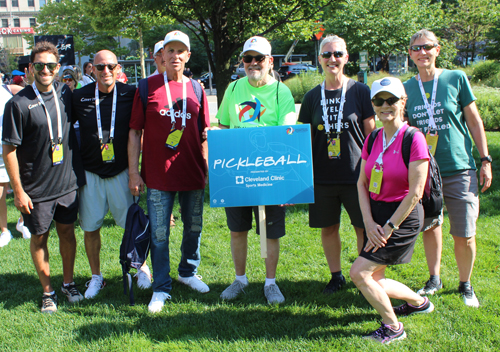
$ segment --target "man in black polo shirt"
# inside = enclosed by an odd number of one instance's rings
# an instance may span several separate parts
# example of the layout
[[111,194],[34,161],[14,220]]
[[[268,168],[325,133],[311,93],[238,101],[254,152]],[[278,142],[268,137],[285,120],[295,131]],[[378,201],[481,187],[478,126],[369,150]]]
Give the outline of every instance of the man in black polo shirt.
[[63,267],[63,285],[61,289],[71,303],[84,299],[73,283],[73,276],[76,248],[74,228],[78,210],[77,189],[84,181],[84,177],[74,131],[71,122],[71,92],[68,86],[54,81],[60,67],[58,51],[53,44],[39,41],[31,53],[29,69],[34,74],[35,82],[14,96],[6,105],[3,126],[3,156],[14,193],[14,204],[23,214],[25,224],[31,233],[30,251],[44,292],[41,312],[50,313],[57,311],[57,297],[50,281],[49,255],[47,245],[51,221],[55,221]]
[[[92,278],[85,293],[85,298],[94,298],[105,284],[100,269],[100,256],[101,240],[100,231],[106,213],[110,210],[117,224],[124,228],[128,209],[133,202],[133,198],[128,186],[128,164],[127,147],[129,131],[129,122],[136,88],[116,81],[117,74],[120,67],[117,62],[117,58],[111,51],[103,50],[96,54],[93,67],[96,82],[74,91],[73,98],[73,122],[79,121],[81,138],[81,153],[87,181],[86,185],[79,190],[80,215],[79,219],[80,225],[85,234],[85,246],[92,274]],[[146,288],[151,286],[149,267],[145,266],[138,273],[138,283],[140,288]]]

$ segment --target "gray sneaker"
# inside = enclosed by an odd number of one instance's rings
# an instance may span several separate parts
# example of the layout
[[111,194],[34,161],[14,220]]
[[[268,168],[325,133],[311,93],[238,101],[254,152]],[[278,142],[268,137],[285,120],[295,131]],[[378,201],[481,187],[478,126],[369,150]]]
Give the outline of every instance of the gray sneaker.
[[64,287],[64,284],[61,288],[62,293],[67,296],[68,300],[70,303],[74,303],[80,301],[84,299],[83,295],[81,294],[74,283],[70,283],[68,287]]
[[244,288],[248,286],[248,284],[244,284],[240,281],[239,280],[235,280],[234,282],[221,293],[220,297],[225,300],[231,300],[235,298],[242,292],[244,292]]
[[276,284],[273,284],[268,286],[264,286],[264,292],[269,304],[277,304],[282,303],[286,300],[285,299],[279,288]]

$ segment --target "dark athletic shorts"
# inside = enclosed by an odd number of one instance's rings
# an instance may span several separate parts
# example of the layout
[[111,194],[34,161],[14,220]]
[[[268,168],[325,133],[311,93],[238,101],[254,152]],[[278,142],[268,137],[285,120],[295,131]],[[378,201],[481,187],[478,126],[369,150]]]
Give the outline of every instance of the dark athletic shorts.
[[78,208],[78,203],[77,192],[75,189],[74,191],[55,199],[43,202],[35,203],[33,204],[34,208],[31,210],[31,214],[23,214],[25,226],[29,229],[32,235],[42,235],[48,231],[53,220],[62,224],[69,224],[73,223],[77,220]]
[[341,205],[343,205],[349,215],[352,225],[359,228],[364,228],[362,214],[359,205],[357,185],[333,185],[315,184],[314,189],[315,203],[309,204],[309,226],[313,228],[326,228],[340,223],[341,217]]
[[[424,220],[424,211],[421,203],[419,202],[408,216],[400,225],[398,230],[394,231],[384,247],[380,248],[374,253],[370,250],[369,252],[361,251],[360,256],[379,264],[386,265],[404,264],[410,262],[411,260],[416,240],[423,226]],[[387,221],[393,214],[401,202],[393,202],[389,203],[370,199],[371,210],[374,221],[383,227]],[[366,246],[367,240],[366,232],[365,230],[363,248]]]
[[[252,227],[252,210],[255,214],[256,224],[256,231],[259,235],[259,227],[258,206],[253,207],[231,207],[225,208],[227,219],[227,224],[230,231],[237,232],[249,231]],[[275,206],[265,206],[266,216],[266,222],[267,238],[272,239],[277,239],[283,237],[285,234],[285,207]]]

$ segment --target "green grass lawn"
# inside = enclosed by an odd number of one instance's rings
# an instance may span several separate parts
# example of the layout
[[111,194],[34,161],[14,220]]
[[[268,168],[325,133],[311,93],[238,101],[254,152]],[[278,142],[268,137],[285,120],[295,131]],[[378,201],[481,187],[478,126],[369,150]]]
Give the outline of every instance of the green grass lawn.
[[[122,231],[109,216],[103,228],[102,269],[107,285],[95,299],[71,306],[60,293],[59,311],[54,315],[40,314],[41,288],[29,252],[29,241],[22,239],[15,229],[18,214],[11,195],[8,200],[9,227],[15,237],[8,246],[0,249],[0,351],[149,351],[331,351],[338,350],[361,351],[384,351],[388,349],[400,351],[499,351],[500,339],[500,281],[499,276],[500,254],[500,133],[488,132],[488,137],[494,172],[493,187],[481,197],[481,214],[478,221],[477,241],[478,253],[472,282],[481,304],[480,309],[466,308],[457,292],[458,276],[446,213],[444,227],[442,277],[445,288],[431,298],[436,310],[431,314],[401,318],[409,338],[387,347],[363,340],[360,336],[377,328],[380,317],[349,280],[344,289],[337,294],[325,296],[322,291],[330,276],[320,242],[319,230],[308,228],[307,205],[299,205],[287,208],[287,236],[282,239],[277,281],[287,301],[279,306],[268,306],[263,294],[264,264],[260,257],[259,240],[254,231],[250,233],[247,273],[250,283],[245,295],[231,302],[222,302],[218,296],[235,278],[230,252],[229,235],[223,208],[209,208],[208,191],[206,195],[203,234],[201,245],[202,260],[199,272],[212,290],[206,294],[199,294],[176,281],[182,225],[179,219],[171,234],[171,247],[173,286],[172,299],[159,314],[151,315],[147,308],[152,292],[135,289],[136,305],[131,308],[123,291],[119,253]],[[411,264],[392,267],[387,270],[387,276],[402,282],[416,290],[427,280],[428,274],[422,242],[419,237]],[[344,212],[341,227],[343,242],[342,258],[343,272],[347,276],[351,265],[357,256],[355,235]],[[82,230],[77,226],[78,246],[75,273],[75,280],[83,293],[85,283],[91,275],[84,249]],[[60,292],[62,273],[57,236],[53,229],[49,243],[53,285]],[[179,216],[177,204],[174,215]]]

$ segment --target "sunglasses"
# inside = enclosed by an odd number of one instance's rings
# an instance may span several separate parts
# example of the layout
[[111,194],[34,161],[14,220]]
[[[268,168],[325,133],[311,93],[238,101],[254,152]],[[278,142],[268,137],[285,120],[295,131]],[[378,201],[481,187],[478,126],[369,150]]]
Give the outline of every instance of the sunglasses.
[[324,59],[328,59],[331,58],[332,54],[335,58],[340,58],[344,56],[344,52],[342,51],[336,51],[332,52],[329,51],[321,53],[321,55]]
[[40,71],[44,70],[45,65],[49,71],[54,71],[56,68],[58,64],[56,63],[44,63],[36,62],[38,63],[33,63],[32,65],[36,71]]
[[109,71],[113,71],[118,65],[119,64],[96,64],[92,65],[99,71],[102,71],[107,67]]
[[71,78],[63,78],[63,82],[71,82],[74,80]]
[[388,105],[391,106],[397,103],[397,102],[401,99],[396,97],[392,97],[387,99],[378,98],[374,98],[371,100],[374,106],[379,107],[380,107],[385,103],[383,102],[387,102]]
[[429,51],[438,46],[438,44],[425,44],[423,45],[414,45],[410,46],[410,49],[415,52],[418,52],[424,49],[427,51]]
[[244,55],[242,58],[244,63],[251,63],[254,58],[257,63],[264,61],[263,60],[267,57],[264,55],[258,55],[254,56],[250,55]]

